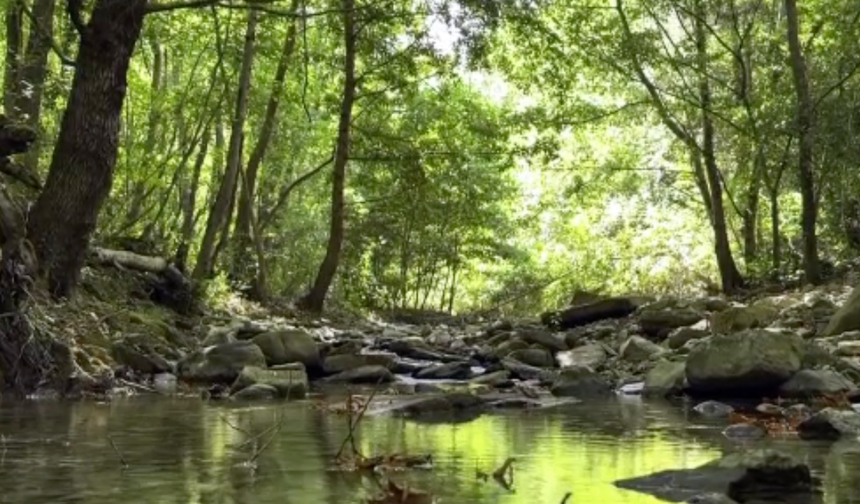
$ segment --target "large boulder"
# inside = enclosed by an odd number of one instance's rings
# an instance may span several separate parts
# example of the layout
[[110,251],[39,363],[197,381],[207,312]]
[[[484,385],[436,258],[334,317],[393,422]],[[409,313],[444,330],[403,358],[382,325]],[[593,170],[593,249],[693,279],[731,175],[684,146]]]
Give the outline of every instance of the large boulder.
[[269,366],[299,362],[304,365],[309,375],[318,376],[322,374],[323,367],[319,349],[312,335],[305,331],[292,329],[266,332],[255,336],[252,340],[262,351]]
[[712,337],[707,343],[699,346],[689,353],[686,363],[686,375],[690,393],[759,397],[775,392],[784,383],[800,370],[803,357],[803,350],[802,340],[796,335],[763,330],[750,330],[730,335]]
[[177,374],[180,379],[190,382],[203,383],[221,383],[228,384],[233,383],[246,366],[266,367],[266,359],[260,347],[250,341],[239,341],[237,342],[217,345],[193,352],[183,359],[177,365]]
[[426,367],[415,372],[413,376],[418,379],[458,380],[467,380],[473,376],[471,365],[467,362],[453,362],[451,363],[435,365]]
[[836,312],[830,319],[828,323],[820,335],[825,337],[838,335],[848,331],[860,330],[860,286],[854,288],[848,299]]
[[562,351],[568,348],[564,337],[551,332],[541,327],[533,327],[525,326],[517,329],[514,334],[527,343],[531,344],[535,344],[545,348],[551,351]]
[[245,366],[231,387],[232,394],[254,385],[266,385],[276,389],[278,397],[290,399],[301,399],[306,397],[308,390],[308,379],[303,365],[299,363],[281,365],[269,370],[258,366]]

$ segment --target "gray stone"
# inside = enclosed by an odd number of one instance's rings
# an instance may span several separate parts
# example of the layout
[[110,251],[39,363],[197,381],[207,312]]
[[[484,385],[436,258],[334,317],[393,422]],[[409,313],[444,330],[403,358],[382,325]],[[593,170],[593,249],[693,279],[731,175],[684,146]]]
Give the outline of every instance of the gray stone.
[[266,367],[266,360],[260,347],[249,341],[239,341],[206,348],[192,353],[180,361],[177,366],[177,376],[185,381],[204,383],[233,383],[245,366]]
[[695,392],[710,393],[730,393],[734,395],[753,395],[778,388],[800,369],[803,358],[802,341],[797,335],[777,333],[765,330],[752,330],[725,336],[716,336],[710,339],[706,345],[701,346],[690,352],[686,362],[686,375],[690,389]]
[[268,366],[298,362],[302,363],[309,374],[315,376],[322,373],[322,361],[318,347],[311,334],[302,330],[281,330],[263,333],[254,337],[252,341],[259,346],[265,356]]
[[669,348],[674,350],[683,347],[687,342],[707,337],[710,333],[706,330],[690,327],[682,327],[674,330],[667,337],[666,343]]
[[611,395],[612,391],[612,386],[606,379],[589,368],[583,366],[566,368],[561,371],[549,391],[555,396],[560,397],[574,397],[578,398],[599,397],[603,397]]
[[800,398],[808,398],[825,394],[832,394],[854,390],[856,387],[851,381],[842,375],[834,371],[828,370],[823,370],[803,369],[794,374],[791,378],[780,387],[780,395],[785,397]]
[[547,350],[543,348],[528,348],[514,351],[509,354],[509,357],[515,359],[528,365],[544,368],[549,368],[554,367],[555,363],[552,354]]
[[602,345],[595,343],[588,343],[566,351],[558,352],[555,357],[556,361],[561,368],[579,366],[586,366],[594,369],[598,369],[603,365],[607,358],[607,354]]
[[367,365],[349,369],[323,379],[322,381],[338,383],[351,383],[358,384],[363,383],[367,384],[382,383],[388,383],[394,381],[394,376],[390,370],[386,367],[378,365]]
[[256,366],[245,366],[230,388],[234,393],[256,384],[261,384],[273,387],[277,392],[278,397],[293,399],[301,399],[307,396],[308,388],[308,378],[302,363],[284,364],[272,369],[266,369]]
[[621,345],[620,352],[621,357],[627,362],[636,363],[643,362],[648,360],[655,356],[665,353],[666,349],[640,336],[631,336]]
[[279,397],[279,393],[277,389],[270,385],[259,383],[248,386],[238,391],[230,396],[231,400],[244,401],[258,401],[275,399]]
[[421,369],[414,373],[414,377],[420,379],[457,379],[464,380],[472,377],[472,372],[470,364],[466,362],[455,362],[451,363],[431,366]]
[[646,374],[643,389],[643,396],[650,397],[660,396],[664,397],[682,392],[686,382],[685,370],[686,366],[685,362],[660,361]]
[[821,439],[834,440],[843,437],[849,437],[856,438],[860,433],[860,414],[853,410],[844,410],[832,408],[825,408],[799,424],[797,427],[798,436],[802,439]]
[[335,374],[365,366],[382,366],[389,370],[394,369],[396,362],[396,355],[391,353],[372,353],[370,354],[339,354],[326,356],[323,362],[323,369],[325,374],[330,375]]

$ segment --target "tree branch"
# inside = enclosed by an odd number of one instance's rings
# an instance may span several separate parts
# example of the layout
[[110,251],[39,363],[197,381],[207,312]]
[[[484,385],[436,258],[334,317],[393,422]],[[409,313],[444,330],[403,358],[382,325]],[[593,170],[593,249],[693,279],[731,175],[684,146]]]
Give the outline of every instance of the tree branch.
[[64,55],[61,49],[52,35],[46,31],[35,16],[30,8],[25,1],[21,1],[20,4],[23,11],[38,32],[49,41],[51,48],[64,66],[75,67],[76,63],[75,61]]
[[81,38],[84,38],[88,36],[88,29],[81,16],[82,2],[84,0],[67,0],[66,6],[66,10],[70,18],[72,24],[75,28]]

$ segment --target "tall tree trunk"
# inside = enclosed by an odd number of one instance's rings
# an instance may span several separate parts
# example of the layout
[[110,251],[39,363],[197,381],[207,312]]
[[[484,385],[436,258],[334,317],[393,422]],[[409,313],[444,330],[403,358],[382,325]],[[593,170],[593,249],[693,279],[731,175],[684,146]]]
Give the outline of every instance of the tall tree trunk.
[[30,214],[28,236],[36,251],[41,273],[47,276],[49,290],[55,297],[68,296],[76,285],[84,262],[90,236],[95,228],[99,210],[110,191],[117,152],[121,113],[127,85],[127,72],[132,54],[142,27],[147,0],[97,0],[87,25],[81,23],[79,11],[72,11],[81,36],[76,68],[68,104],[64,113],[47,180]]
[[202,142],[196,158],[191,178],[181,189],[182,224],[180,234],[180,240],[177,249],[174,262],[180,271],[185,272],[191,241],[192,242],[195,223],[195,209],[200,176],[207,153],[211,135],[210,131],[206,131],[203,135]]
[[[705,206],[709,211],[709,217],[715,239],[715,254],[720,271],[722,288],[727,293],[735,290],[743,285],[743,280],[735,264],[729,243],[722,197],[722,189],[719,171],[715,160],[713,140],[714,135],[713,126],[708,110],[710,105],[710,90],[707,78],[707,41],[703,18],[703,6],[700,1],[697,5],[696,39],[699,56],[700,74],[703,78],[700,82],[700,97],[702,110],[703,144],[701,148],[693,134],[682,126],[672,115],[662,98],[658,89],[646,74],[640,58],[624,7],[623,0],[616,0],[616,10],[619,16],[625,39],[626,49],[631,51],[633,66],[637,77],[647,91],[662,123],[690,150],[698,187],[702,193]],[[703,171],[706,179],[702,177]]]
[[[35,23],[31,23],[26,51],[21,63],[19,76],[20,86],[24,86],[17,95],[16,108],[23,122],[39,133],[41,129],[40,124],[42,99],[47,72],[47,63],[52,41],[55,0],[36,0],[32,12]],[[38,135],[37,140],[33,146],[26,154],[23,159],[25,166],[32,171],[36,171],[41,151],[40,147],[42,135]]]
[[235,109],[233,117],[225,171],[216,197],[209,215],[193,275],[196,280],[202,280],[212,274],[216,255],[216,245],[219,233],[229,221],[232,211],[236,185],[241,162],[242,131],[247,113],[252,67],[255,51],[255,38],[257,23],[258,10],[253,8],[249,10]]
[[763,145],[759,143],[756,148],[751,179],[747,188],[746,208],[744,210],[743,217],[744,260],[748,268],[753,263],[758,254],[757,238],[758,220],[758,210],[760,197],[761,181],[761,175],[763,171],[767,169],[766,165],[767,161]]
[[20,82],[20,59],[22,48],[22,17],[23,13],[20,0],[7,0],[5,12],[6,46],[5,54],[4,75],[3,103],[5,114],[9,119],[17,119],[16,104],[17,96],[19,91],[18,87]]
[[707,33],[704,20],[706,14],[704,6],[704,0],[698,0],[696,4],[697,15],[695,22],[695,34],[699,68],[700,74],[699,89],[702,112],[702,134],[703,138],[702,153],[710,189],[713,218],[712,224],[715,240],[715,252],[720,273],[723,292],[728,293],[732,292],[743,286],[743,279],[738,270],[733,258],[728,237],[724,206],[721,176],[716,161],[714,146],[714,139],[715,133],[710,111],[711,107],[711,94],[708,73]]
[[309,311],[317,313],[321,312],[328,292],[337,270],[344,236],[344,195],[346,172],[350,143],[350,126],[357,82],[355,72],[356,46],[354,0],[343,0],[344,41],[345,45],[344,83],[339,122],[337,143],[332,178],[331,218],[329,240],[325,256],[319,270],[312,288],[299,302],[299,306]]
[[787,34],[791,65],[797,100],[798,156],[798,173],[802,202],[801,221],[803,236],[803,268],[806,281],[815,284],[821,282],[820,266],[818,258],[816,226],[817,210],[814,183],[815,111],[810,91],[805,61],[799,37],[799,24],[796,0],[785,0],[785,9],[787,24]]
[[[293,19],[285,37],[277,67],[264,118],[257,141],[250,156],[243,180],[244,187],[239,196],[239,206],[233,240],[234,251],[232,260],[231,275],[243,280],[249,276],[250,262],[248,258],[252,243],[252,216],[256,191],[256,183],[260,166],[271,142],[275,127],[278,109],[288,68],[296,45],[296,20]],[[295,12],[298,7],[298,0],[293,0],[289,12]],[[258,272],[266,266],[258,264]]]

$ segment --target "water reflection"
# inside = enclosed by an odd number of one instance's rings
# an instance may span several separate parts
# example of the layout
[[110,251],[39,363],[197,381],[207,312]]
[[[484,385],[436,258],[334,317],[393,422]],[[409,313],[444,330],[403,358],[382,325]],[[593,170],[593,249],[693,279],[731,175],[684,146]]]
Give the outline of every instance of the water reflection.
[[[346,434],[346,418],[328,415],[302,404],[244,407],[206,405],[198,401],[137,398],[109,403],[32,403],[0,405],[0,503],[122,503],[277,504],[360,503],[365,492],[376,490],[372,481],[326,470]],[[693,467],[739,447],[721,437],[719,425],[708,426],[679,408],[631,399],[572,405],[549,412],[507,412],[453,425],[417,423],[389,417],[367,418],[358,431],[360,450],[366,454],[397,452],[433,454],[435,469],[399,474],[394,478],[433,491],[442,503],[557,504],[568,490],[573,492],[572,503],[650,504],[660,500],[612,486],[614,480],[670,468]],[[860,481],[853,477],[860,465],[860,443],[839,442],[833,445],[812,445],[792,440],[770,440],[762,442],[795,452],[823,474],[828,504],[860,504]],[[489,473],[509,457],[515,457],[513,494],[493,482],[476,478],[476,469]],[[259,458],[256,469],[246,464],[254,449],[246,443],[249,433],[261,433],[280,420],[280,430]],[[123,469],[109,435],[130,467]]]

